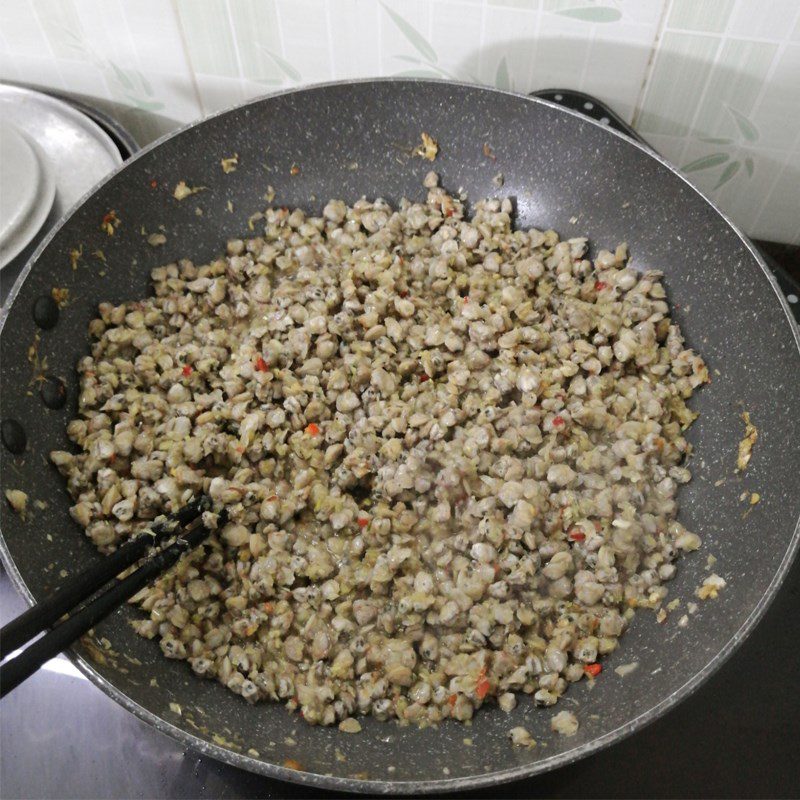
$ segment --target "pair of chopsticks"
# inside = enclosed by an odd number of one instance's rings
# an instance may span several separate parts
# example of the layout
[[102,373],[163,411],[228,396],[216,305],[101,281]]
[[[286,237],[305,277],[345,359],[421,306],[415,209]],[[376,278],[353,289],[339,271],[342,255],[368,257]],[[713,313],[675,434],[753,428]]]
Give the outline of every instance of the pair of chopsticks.
[[[200,496],[129,541],[101,561],[76,575],[53,594],[0,629],[0,695],[4,696],[35,672],[44,663],[57,655],[176,562],[182,555],[200,545],[210,532],[201,519],[202,513],[212,507],[209,498]],[[147,558],[135,571],[123,578],[115,577],[144,558]],[[47,628],[53,628],[20,653],[15,652]],[[219,523],[223,525],[227,515],[224,509],[219,515]],[[98,594],[76,610],[76,606]]]

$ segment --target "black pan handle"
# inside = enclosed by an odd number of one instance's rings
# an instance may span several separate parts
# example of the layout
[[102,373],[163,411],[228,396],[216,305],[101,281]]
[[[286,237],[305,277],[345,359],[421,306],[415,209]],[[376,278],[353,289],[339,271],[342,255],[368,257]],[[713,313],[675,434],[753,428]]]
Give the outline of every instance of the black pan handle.
[[571,110],[576,111],[622,133],[648,147],[651,147],[641,136],[616,113],[595,97],[578,91],[563,89],[545,89],[530,93],[532,96],[551,101]]

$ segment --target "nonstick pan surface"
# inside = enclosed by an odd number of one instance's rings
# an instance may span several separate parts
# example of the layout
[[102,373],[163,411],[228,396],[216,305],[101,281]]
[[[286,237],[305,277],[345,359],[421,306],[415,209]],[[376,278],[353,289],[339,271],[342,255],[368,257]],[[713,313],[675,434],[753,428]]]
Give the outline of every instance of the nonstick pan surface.
[[[555,709],[539,709],[526,697],[509,716],[491,706],[477,714],[470,728],[452,722],[425,731],[367,719],[359,736],[307,725],[278,705],[250,706],[217,683],[196,679],[186,664],[164,660],[156,643],[137,637],[127,623],[137,612],[123,608],[95,630],[101,644],[81,643],[70,656],[102,690],[143,719],[195,749],[245,769],[316,786],[360,791],[418,793],[483,786],[535,774],[579,758],[634,731],[682,700],[728,656],[759,619],[787,571],[798,542],[800,450],[800,360],[797,331],[766,267],[735,227],[676,172],[647,149],[599,124],[546,102],[478,87],[434,81],[390,80],[323,85],[270,96],[188,127],[139,153],[84,199],[43,244],[13,289],[0,336],[0,416],[19,421],[28,439],[21,456],[2,450],[1,489],[22,488],[31,498],[31,513],[24,522],[2,503],[2,560],[27,599],[44,597],[67,574],[100,557],[66,512],[70,503],[61,478],[47,460],[49,450],[69,447],[64,428],[76,410],[75,363],[88,349],[87,327],[100,301],[122,302],[146,296],[151,268],[185,256],[201,264],[222,252],[226,238],[249,235],[247,219],[265,207],[264,193],[271,184],[277,204],[318,211],[330,197],[423,198],[422,178],[433,167],[449,190],[465,189],[472,200],[499,194],[515,198],[517,225],[556,229],[562,236],[587,235],[598,250],[627,240],[636,269],[662,268],[670,300],[689,344],[706,358],[713,379],[692,401],[700,417],[691,429],[693,481],[679,495],[682,523],[703,537],[703,549],[683,560],[669,593],[687,606],[707,572],[707,556],[728,583],[717,599],[703,602],[682,628],[675,613],[661,626],[650,612],[639,613],[592,690],[585,681],[573,686]],[[30,346],[48,373],[66,381],[68,403],[60,410],[44,406],[34,376]],[[34,321],[32,308],[55,287],[69,291],[56,326],[43,331]],[[734,473],[746,409],[760,433],[746,473]],[[554,712],[573,709],[581,723],[576,737],[557,738],[548,727]],[[434,164],[409,155],[425,130],[441,147]],[[506,732],[523,724],[540,744],[533,751],[510,747]],[[172,196],[178,181],[206,189],[180,202]],[[113,210],[120,223],[112,237],[100,228],[103,218]],[[161,248],[150,247],[145,238],[162,227],[168,240]],[[239,167],[226,175],[219,161],[236,153]],[[752,509],[740,498],[745,491],[762,497]],[[636,670],[621,678],[614,667],[636,662]],[[505,176],[502,190],[492,183],[499,171]]]

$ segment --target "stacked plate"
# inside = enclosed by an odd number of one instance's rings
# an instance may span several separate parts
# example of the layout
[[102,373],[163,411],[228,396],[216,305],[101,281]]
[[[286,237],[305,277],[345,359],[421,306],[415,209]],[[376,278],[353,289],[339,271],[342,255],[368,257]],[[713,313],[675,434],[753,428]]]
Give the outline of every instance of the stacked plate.
[[27,87],[0,83],[0,264],[3,299],[26,262],[48,230],[93,186],[139,148],[136,142],[119,124],[96,109],[73,100],[39,92]]

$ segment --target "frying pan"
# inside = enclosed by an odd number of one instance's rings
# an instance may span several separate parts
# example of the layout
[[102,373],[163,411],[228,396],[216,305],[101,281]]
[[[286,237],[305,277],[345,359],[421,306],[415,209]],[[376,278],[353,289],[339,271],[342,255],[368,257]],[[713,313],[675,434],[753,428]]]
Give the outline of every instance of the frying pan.
[[[29,602],[56,587],[60,574],[99,557],[67,515],[68,496],[46,453],[69,446],[63,429],[76,410],[75,362],[88,350],[86,330],[100,300],[118,303],[147,295],[150,268],[186,256],[201,264],[220,253],[226,237],[248,235],[247,217],[262,209],[268,185],[275,187],[275,203],[318,212],[329,197],[423,198],[422,177],[433,166],[450,190],[465,189],[472,200],[499,193],[492,180],[501,171],[506,181],[500,193],[515,199],[517,225],[556,229],[563,236],[588,235],[597,249],[628,241],[636,269],[660,268],[686,340],[706,358],[713,380],[692,401],[700,416],[691,430],[693,481],[680,492],[682,522],[703,537],[703,549],[682,560],[669,596],[682,599],[681,609],[660,626],[650,612],[639,613],[592,690],[585,681],[571,687],[556,709],[538,709],[525,697],[510,715],[491,707],[477,714],[470,728],[452,722],[424,731],[366,718],[359,736],[307,725],[279,705],[250,706],[217,683],[196,679],[186,664],[164,660],[156,643],[136,637],[128,623],[137,612],[122,608],[69,654],[81,670],[108,695],[159,730],[204,753],[252,771],[321,787],[377,793],[417,793],[478,787],[532,775],[578,759],[637,730],[685,698],[726,659],[759,620],[786,573],[798,545],[800,446],[800,360],[797,331],[766,267],[735,226],[667,164],[634,141],[548,102],[461,84],[414,80],[387,80],[323,85],[269,96],[195,124],[143,150],[87,196],[44,242],[14,287],[0,335],[1,416],[18,420],[28,439],[21,456],[3,452],[1,488],[22,488],[31,496],[31,514],[24,522],[4,504],[0,512],[2,561]],[[68,403],[61,410],[45,407],[34,382],[29,348],[38,336],[38,362],[66,382]],[[677,623],[706,574],[709,554],[728,584],[716,600],[702,601],[684,628]],[[70,292],[54,328],[38,329],[31,312],[35,303],[57,286]],[[746,409],[760,432],[751,462],[744,474],[734,472]],[[559,738],[549,731],[553,713],[573,709],[581,724],[574,738]],[[434,164],[409,155],[424,130],[438,140],[441,149]],[[506,732],[523,724],[540,744],[533,750],[511,748]],[[180,180],[206,189],[180,202],[172,194]],[[121,222],[112,237],[101,229],[101,220],[113,209]],[[163,225],[167,243],[154,249],[145,240]],[[219,160],[238,154],[238,169],[225,174]],[[762,501],[751,508],[742,493],[759,492]],[[622,678],[614,669],[625,663],[637,666]],[[69,253],[82,252],[73,271]]]

